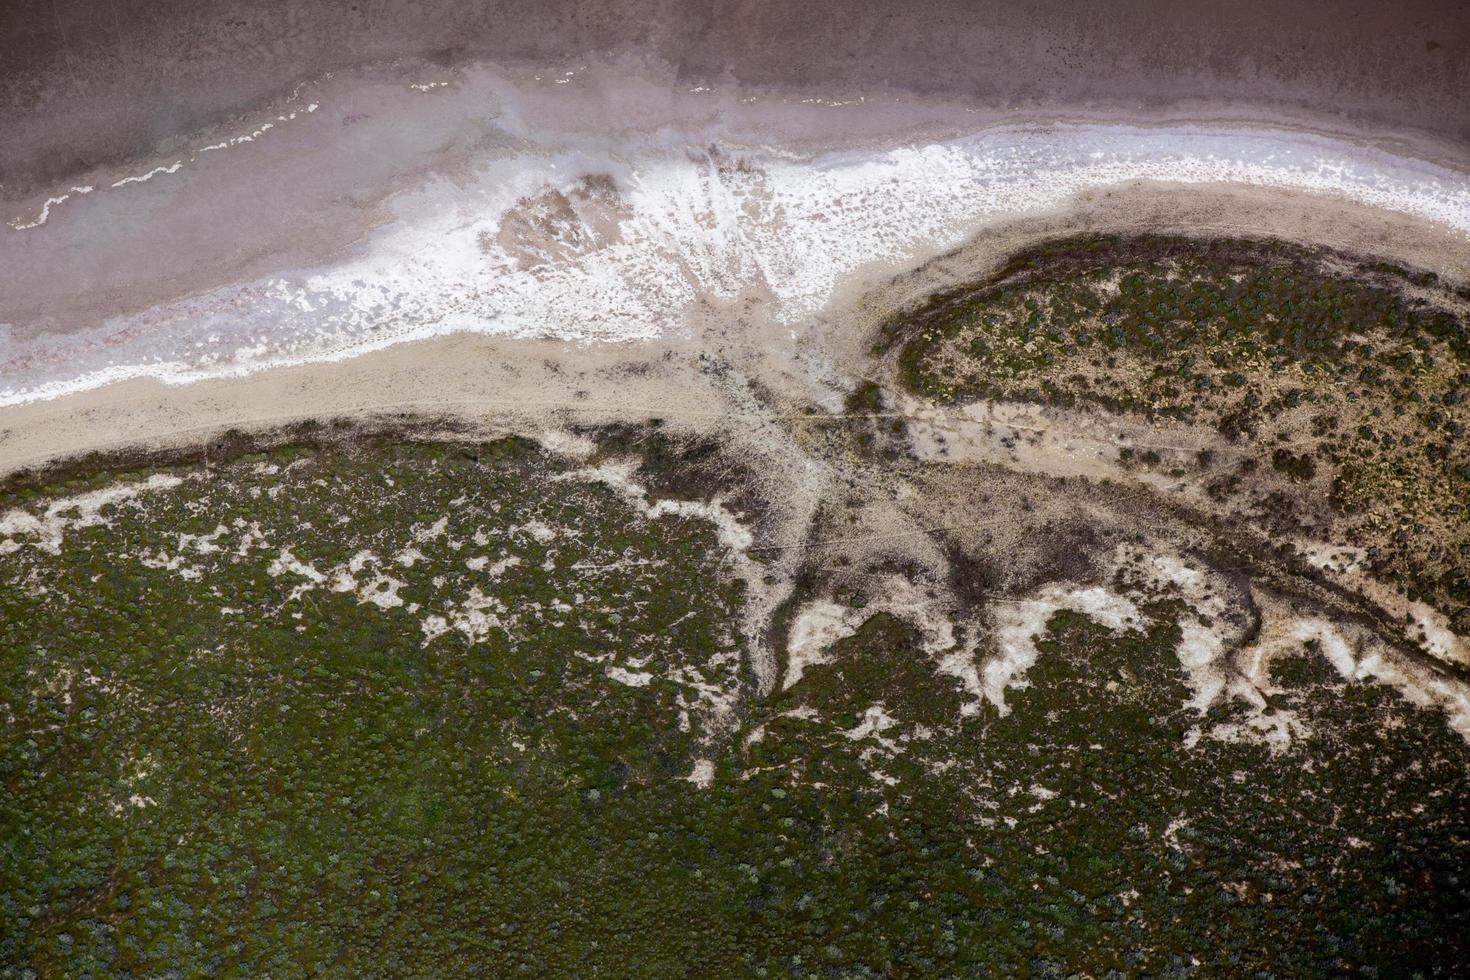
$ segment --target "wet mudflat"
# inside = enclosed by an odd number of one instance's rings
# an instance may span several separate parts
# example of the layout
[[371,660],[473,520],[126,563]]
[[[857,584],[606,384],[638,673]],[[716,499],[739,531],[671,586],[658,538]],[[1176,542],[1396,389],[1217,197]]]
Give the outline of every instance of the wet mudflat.
[[768,2],[670,4],[651,0],[468,3],[457,0],[329,5],[232,0],[118,0],[100,14],[92,3],[23,1],[6,5],[0,29],[4,42],[0,120],[9,136],[0,150],[0,180],[10,191],[35,182],[62,182],[80,169],[155,152],[172,137],[220,122],[325,73],[404,60],[451,66],[474,61],[537,62],[552,73],[610,56],[671,66],[692,85],[730,81],[836,99],[883,92],[961,99],[988,113],[1023,108],[1053,111],[1172,109],[1194,114],[1205,108],[1298,113],[1379,132],[1409,129],[1462,147],[1469,137],[1464,93],[1470,86],[1470,22],[1456,4],[1421,0],[1389,8],[1362,0],[1325,6],[1305,2],[1153,3],[1140,0],[1079,9],[1076,4],[928,1],[903,6],[841,0],[798,6]]

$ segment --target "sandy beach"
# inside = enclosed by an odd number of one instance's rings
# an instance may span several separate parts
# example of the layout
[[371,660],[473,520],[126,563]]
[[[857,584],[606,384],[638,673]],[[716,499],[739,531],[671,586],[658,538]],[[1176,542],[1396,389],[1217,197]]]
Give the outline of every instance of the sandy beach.
[[1258,109],[1248,121],[1225,105],[1208,117],[1153,113],[1000,114],[946,97],[799,98],[792,90],[679,83],[642,62],[620,61],[563,69],[417,65],[343,73],[295,88],[289,97],[176,142],[169,153],[73,174],[66,184],[9,198],[0,256],[9,273],[0,297],[1,467],[8,470],[123,443],[200,440],[225,428],[268,427],[290,419],[395,411],[466,416],[488,424],[544,426],[561,412],[619,421],[652,416],[712,420],[746,411],[709,383],[700,356],[717,359],[797,409],[833,408],[865,371],[863,354],[876,319],[932,290],[978,274],[1012,248],[1051,235],[1116,230],[1271,236],[1389,258],[1463,283],[1470,275],[1470,175],[1406,131],[1332,131]]
[[[307,418],[400,415],[442,417],[500,430],[535,433],[572,423],[589,425],[660,418],[692,432],[757,426],[771,412],[833,410],[866,368],[866,349],[881,318],[935,290],[976,277],[1024,243],[1080,231],[1173,231],[1206,235],[1269,234],[1349,251],[1376,254],[1463,281],[1470,272],[1470,259],[1457,232],[1339,200],[1255,188],[1214,188],[1140,184],[1089,193],[1050,213],[997,223],[975,241],[910,271],[879,266],[845,284],[822,313],[803,326],[798,344],[789,329],[771,319],[764,296],[705,309],[689,330],[652,339],[576,343],[457,334],[401,344],[338,361],[267,370],[241,377],[175,385],[142,378],[0,409],[0,472],[7,473],[83,453],[141,446],[174,447],[200,443],[228,429],[267,430]],[[707,373],[702,355],[717,358],[780,396],[778,407],[755,406]]]

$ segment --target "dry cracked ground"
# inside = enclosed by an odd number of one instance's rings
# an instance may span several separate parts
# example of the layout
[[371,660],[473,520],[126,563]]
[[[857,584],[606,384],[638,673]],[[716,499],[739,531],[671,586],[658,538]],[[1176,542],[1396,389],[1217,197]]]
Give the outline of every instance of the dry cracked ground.
[[8,976],[380,975],[1135,976],[1461,975],[1470,956],[1470,454],[1470,289],[1410,268],[1271,240],[1092,235],[1034,243],[975,280],[887,311],[865,338],[863,377],[837,406],[792,399],[708,351],[683,365],[744,410],[727,420],[552,425],[507,436],[448,419],[307,424],[162,455],[88,459],[10,479],[0,513],[0,715],[0,969]]

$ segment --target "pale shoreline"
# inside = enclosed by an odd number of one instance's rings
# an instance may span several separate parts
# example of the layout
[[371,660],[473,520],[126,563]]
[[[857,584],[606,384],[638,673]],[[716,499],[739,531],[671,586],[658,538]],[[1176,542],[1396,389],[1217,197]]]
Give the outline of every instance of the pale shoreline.
[[[171,157],[138,162],[131,177],[104,170],[0,234],[0,262],[11,270],[8,295],[0,295],[2,408],[145,378],[195,383],[365,356],[377,350],[460,332],[585,343],[691,337],[711,330],[709,310],[759,300],[759,318],[781,325],[792,342],[841,310],[854,280],[869,288],[1014,221],[1068,211],[1072,202],[1144,179],[1187,183],[1200,193],[1218,184],[1316,198],[1329,211],[1344,194],[1369,211],[1408,212],[1430,226],[1442,220],[1470,244],[1470,173],[1388,153],[1364,133],[1325,136],[1262,117],[1246,129],[1116,117],[1107,122],[1063,123],[1054,117],[984,121],[962,103],[927,101],[802,100],[738,87],[670,89],[667,80],[615,64],[550,78],[489,67],[442,70],[423,83],[400,71],[330,79],[237,126],[245,135],[200,134]],[[1466,278],[1451,248],[1412,263],[1454,278]],[[1272,233],[1270,216],[1256,227],[1237,221],[1234,233]],[[1393,248],[1365,240],[1356,249]]]
[[1451,282],[1470,283],[1470,254],[1451,230],[1340,199],[1264,188],[1139,184],[1092,191],[1051,212],[995,223],[964,247],[913,270],[881,263],[852,276],[798,336],[768,316],[764,297],[757,293],[732,304],[708,305],[688,329],[662,337],[613,343],[574,343],[457,333],[395,345],[338,361],[277,368],[232,378],[173,385],[137,378],[56,398],[0,408],[0,476],[95,452],[199,445],[229,429],[260,433],[301,420],[393,416],[449,419],[490,430],[535,433],[573,422],[588,424],[665,419],[677,428],[705,432],[757,424],[762,413],[713,385],[701,369],[700,356],[711,351],[793,404],[833,408],[862,374],[868,340],[882,315],[939,288],[975,277],[1015,248],[1038,239],[1082,232],[1172,232],[1209,236],[1277,237],[1432,269]]
[[[226,129],[194,134],[171,155],[87,175],[89,192],[0,230],[0,262],[11,270],[0,308],[0,373],[10,404],[0,404],[0,474],[109,447],[200,442],[227,428],[263,429],[286,421],[407,411],[524,428],[547,427],[561,409],[617,422],[654,416],[753,421],[760,414],[703,376],[699,357],[712,354],[793,405],[834,407],[866,371],[865,348],[877,317],[926,293],[977,276],[1011,249],[1048,236],[1104,231],[1270,237],[1385,258],[1470,284],[1470,169],[1403,155],[1415,142],[1257,112],[1250,120],[1204,113],[1186,126],[1178,112],[1049,116],[998,113],[946,99],[816,99],[736,85],[680,85],[644,64],[620,60],[550,76],[534,66],[404,66],[325,77]],[[7,362],[34,378],[49,350],[58,372],[54,390],[26,386]],[[1318,174],[1286,165],[1328,151]],[[1047,152],[1081,139],[1052,171]],[[989,156],[967,157],[966,140],[981,142]],[[232,363],[232,348],[257,350]]]

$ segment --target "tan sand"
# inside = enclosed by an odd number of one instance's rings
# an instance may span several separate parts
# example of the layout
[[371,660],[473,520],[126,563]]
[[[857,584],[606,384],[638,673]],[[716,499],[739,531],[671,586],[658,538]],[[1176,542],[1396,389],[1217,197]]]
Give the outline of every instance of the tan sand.
[[[761,297],[707,309],[684,335],[616,344],[581,344],[457,335],[400,345],[338,362],[271,370],[241,378],[175,386],[149,381],[125,382],[52,400],[0,408],[0,475],[86,452],[139,445],[170,446],[197,444],[227,429],[262,430],[300,419],[406,413],[464,420],[494,428],[534,433],[558,425],[662,418],[695,432],[759,426],[773,414],[832,410],[851,386],[874,370],[866,351],[882,316],[941,287],[973,278],[1014,248],[1040,238],[1084,231],[1132,231],[1264,235],[1372,254],[1439,273],[1453,281],[1470,281],[1470,252],[1456,232],[1325,196],[1253,188],[1139,185],[1085,195],[1057,212],[992,226],[967,246],[912,270],[889,266],[870,267],[839,291],[825,312],[795,331],[769,321]],[[701,354],[731,367],[739,381],[711,373]],[[775,394],[776,401],[751,399],[751,385]]]

